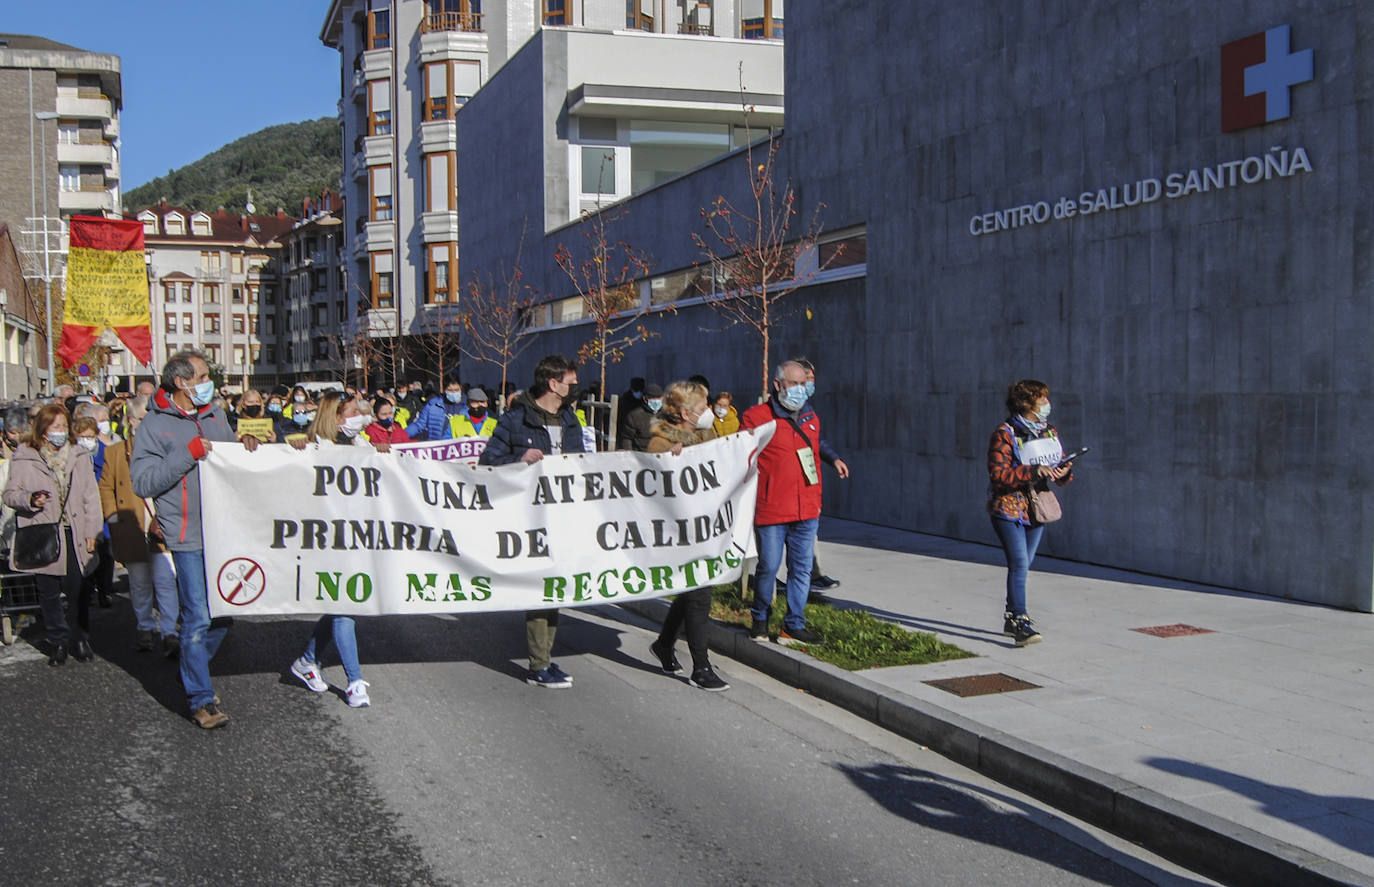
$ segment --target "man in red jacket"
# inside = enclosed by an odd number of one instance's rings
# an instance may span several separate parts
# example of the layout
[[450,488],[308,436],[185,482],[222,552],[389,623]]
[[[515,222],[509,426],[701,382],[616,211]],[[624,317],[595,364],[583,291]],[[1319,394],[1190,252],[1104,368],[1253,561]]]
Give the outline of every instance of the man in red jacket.
[[806,628],[804,612],[810,585],[813,553],[821,507],[821,477],[820,422],[808,405],[806,369],[798,362],[788,361],[778,366],[773,383],[773,396],[768,402],[749,408],[741,418],[741,429],[755,428],[776,420],[777,426],[773,439],[758,455],[759,474],[755,526],[759,559],[754,579],[751,639],[768,640],[767,625],[776,579],[785,549],[787,558],[787,611],[778,640],[784,644],[820,644],[820,637]]

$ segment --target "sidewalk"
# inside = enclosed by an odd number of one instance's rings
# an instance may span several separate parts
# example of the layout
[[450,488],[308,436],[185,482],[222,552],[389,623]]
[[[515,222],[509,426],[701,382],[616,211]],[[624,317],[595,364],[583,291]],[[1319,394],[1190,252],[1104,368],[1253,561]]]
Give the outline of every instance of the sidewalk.
[[[995,775],[1012,767],[1005,780],[1064,802],[1064,808],[1084,818],[1130,823],[1137,840],[1184,848],[1179,855],[1222,862],[1212,867],[1239,883],[1281,883],[1374,883],[1374,616],[1038,557],[1028,585],[1028,608],[1045,642],[1018,649],[1000,633],[1006,576],[1000,548],[824,518],[817,551],[825,572],[844,583],[831,596],[837,607],[860,607],[911,629],[933,632],[979,657],[951,662],[844,673],[823,664],[808,670],[800,655],[775,646],[755,652],[741,633],[717,631],[715,641],[754,666],[766,658],[800,676],[798,684],[855,710],[868,707],[876,720],[915,723],[906,733]],[[1040,686],[1035,689],[959,698],[924,681],[1000,672]],[[1182,624],[1210,633],[1160,638],[1131,629]]]

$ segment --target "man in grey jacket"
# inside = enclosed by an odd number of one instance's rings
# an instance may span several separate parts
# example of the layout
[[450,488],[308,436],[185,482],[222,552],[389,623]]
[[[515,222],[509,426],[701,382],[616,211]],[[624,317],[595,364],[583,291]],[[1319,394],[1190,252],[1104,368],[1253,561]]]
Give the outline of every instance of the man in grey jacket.
[[[134,494],[155,500],[157,520],[176,567],[181,627],[180,671],[193,721],[206,730],[223,725],[229,718],[220,708],[210,680],[209,664],[227,631],[227,624],[210,625],[202,535],[200,486],[197,463],[211,451],[211,441],[236,441],[225,414],[211,403],[214,393],[205,358],[196,351],[182,351],[168,360],[163,369],[160,386],[136,435],[130,469]],[[257,448],[257,439],[247,435],[241,442],[250,453]]]

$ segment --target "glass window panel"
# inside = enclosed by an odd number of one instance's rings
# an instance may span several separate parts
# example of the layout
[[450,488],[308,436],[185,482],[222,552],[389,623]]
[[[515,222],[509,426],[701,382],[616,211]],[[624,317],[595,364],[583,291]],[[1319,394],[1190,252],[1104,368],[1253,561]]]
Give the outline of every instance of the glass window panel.
[[371,106],[374,113],[382,111],[390,111],[390,93],[389,80],[374,81],[370,84],[371,98]]
[[392,190],[391,185],[391,168],[387,166],[373,168],[373,183],[374,195],[390,195]]
[[443,153],[429,155],[428,160],[429,184],[429,210],[434,211],[447,210],[449,206],[448,155]]
[[448,92],[447,81],[447,64],[442,62],[428,65],[426,69],[428,77],[428,90],[427,95],[432,98],[446,97]]
[[731,149],[730,127],[725,124],[716,124],[670,121],[632,121],[630,127],[631,161],[631,190],[635,193],[654,186],[713,159]]
[[615,154],[613,149],[585,146],[581,150],[582,167],[581,188],[584,194],[615,194]]
[[476,62],[460,62],[455,62],[454,71],[454,94],[460,96],[473,96],[480,87],[480,64]]

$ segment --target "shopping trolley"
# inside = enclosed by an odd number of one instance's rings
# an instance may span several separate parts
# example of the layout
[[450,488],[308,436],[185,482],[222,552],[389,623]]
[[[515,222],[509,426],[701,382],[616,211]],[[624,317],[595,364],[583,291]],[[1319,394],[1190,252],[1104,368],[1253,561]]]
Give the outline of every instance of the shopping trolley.
[[[7,570],[0,570],[0,640],[5,645],[13,644],[16,634],[16,616],[23,613],[38,612],[40,608],[37,584],[35,574],[15,572]],[[8,565],[8,553],[0,553],[3,558],[2,564]]]

